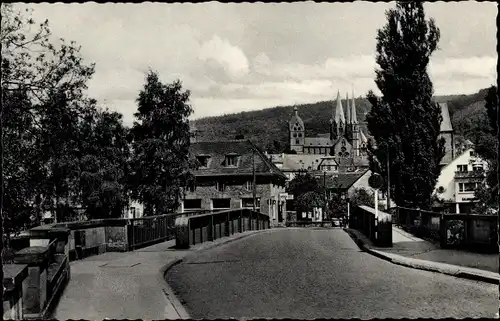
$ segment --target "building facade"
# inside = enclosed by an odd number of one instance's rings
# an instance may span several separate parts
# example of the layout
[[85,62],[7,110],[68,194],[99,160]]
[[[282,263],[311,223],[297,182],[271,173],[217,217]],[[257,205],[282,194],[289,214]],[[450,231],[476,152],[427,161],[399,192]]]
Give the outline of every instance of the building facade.
[[275,226],[286,223],[286,201],[287,195],[285,191],[286,177],[250,140],[231,140],[233,141],[209,142],[200,142],[192,143],[190,147],[190,157],[197,160],[198,168],[193,171],[194,178],[184,189],[184,197],[181,203],[180,212],[188,212],[204,210],[214,211],[241,208],[254,208],[254,171],[255,173],[255,205],[257,210],[270,216],[271,224]]
[[336,107],[332,107],[332,117],[330,120],[330,128],[329,133],[320,134],[316,137],[307,137],[304,123],[298,114],[297,108],[294,109],[294,114],[289,122],[289,130],[290,148],[298,154],[314,154],[335,156],[348,158],[351,157],[357,157],[366,155],[367,138],[360,129],[357,118],[354,94],[350,106],[348,97],[346,97],[346,113],[344,113],[344,109],[339,92],[336,101]]
[[487,168],[487,163],[475,155],[474,149],[469,148],[450,162],[450,163],[443,167],[439,176],[434,193],[443,204],[435,207],[440,207],[448,212],[461,213],[471,213],[475,201],[474,192],[479,185],[484,184],[485,176],[485,171]]

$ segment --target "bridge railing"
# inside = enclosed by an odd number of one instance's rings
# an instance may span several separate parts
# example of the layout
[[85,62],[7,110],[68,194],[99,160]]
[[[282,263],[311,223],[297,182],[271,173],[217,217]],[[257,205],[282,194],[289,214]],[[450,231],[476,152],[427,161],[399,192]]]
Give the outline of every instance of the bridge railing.
[[287,227],[333,227],[333,222],[331,221],[287,221],[286,224]]
[[375,209],[367,206],[358,206],[352,210],[349,220],[349,227],[360,231],[368,237],[376,246],[383,246],[392,247],[392,216],[389,214],[378,210],[378,217],[375,216]]
[[215,240],[224,237],[250,230],[258,230],[270,228],[270,220],[268,215],[248,209],[235,209],[205,214],[188,216],[180,216],[176,218],[175,225],[175,231],[176,247],[181,248],[188,248],[192,245]]

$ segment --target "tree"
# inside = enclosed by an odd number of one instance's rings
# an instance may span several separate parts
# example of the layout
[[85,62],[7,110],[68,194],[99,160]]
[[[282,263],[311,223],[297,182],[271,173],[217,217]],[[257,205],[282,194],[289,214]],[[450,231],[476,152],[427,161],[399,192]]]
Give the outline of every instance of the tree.
[[363,188],[359,188],[355,190],[353,194],[350,198],[350,204],[351,208],[354,208],[363,205],[368,206],[373,208],[375,207],[374,200],[374,195],[367,190]]
[[[1,5],[2,16],[0,37],[2,46],[2,109],[3,135],[5,144],[4,155],[7,165],[2,172],[6,201],[3,207],[10,221],[22,225],[32,214],[35,207],[35,216],[39,218],[43,201],[54,195],[56,186],[58,195],[68,194],[62,189],[68,180],[56,179],[60,171],[67,171],[71,162],[61,147],[51,150],[59,153],[59,157],[46,151],[44,147],[57,145],[56,140],[66,142],[67,137],[61,137],[65,124],[57,121],[72,119],[74,110],[71,106],[82,97],[87,81],[93,73],[95,65],[84,65],[78,49],[73,42],[68,45],[62,38],[60,45],[51,43],[50,38],[51,33],[47,21],[37,25],[31,17],[28,8],[25,13],[18,12],[12,4]],[[70,142],[63,146],[71,146]]]
[[302,172],[295,176],[293,180],[289,182],[288,190],[294,195],[294,199],[298,199],[302,194],[309,192],[320,192],[320,187],[317,179],[310,174],[306,172]]
[[79,189],[80,201],[86,209],[87,216],[91,218],[97,218],[120,217],[128,201],[127,188],[128,163],[130,155],[128,140],[128,129],[123,126],[121,114],[107,110],[101,110],[93,106],[81,121],[79,131],[82,138],[80,149],[80,164]]
[[431,55],[437,47],[440,35],[439,30],[435,25],[434,20],[426,21],[422,2],[397,2],[396,7],[387,12],[388,24],[378,31],[376,61],[380,68],[376,72],[376,83],[383,96],[377,97],[371,90],[367,97],[372,107],[366,118],[369,130],[376,143],[376,147],[371,151],[381,163],[381,174],[387,181],[387,154],[390,158],[390,168],[391,196],[399,206],[430,208],[430,200],[439,172],[439,164],[444,154],[444,139],[438,139],[442,119],[439,106],[432,101],[433,89],[432,83],[427,73],[427,66]]
[[485,100],[485,106],[488,118],[488,121],[478,126],[473,137],[475,146],[475,150],[479,157],[487,162],[488,168],[486,172],[486,186],[482,186],[475,192],[475,196],[478,201],[475,209],[481,213],[486,213],[492,208],[498,206],[498,181],[497,177],[498,173],[497,169],[498,161],[497,155],[498,143],[497,135],[498,131],[497,116],[498,118],[498,99],[496,86],[491,86],[488,90]]
[[323,208],[324,206],[324,199],[322,194],[317,191],[309,191],[307,192],[302,194],[295,200],[297,200],[295,205],[297,210],[301,212],[306,212],[310,211],[314,208]]
[[131,165],[132,174],[129,181],[132,199],[136,200],[144,204],[145,214],[149,215],[175,210],[179,205],[182,189],[189,175],[189,165],[188,156],[190,139],[188,118],[193,111],[189,103],[190,91],[182,91],[181,81],[176,81],[171,84],[166,85],[160,82],[158,74],[151,71],[146,75],[146,83],[137,100],[138,106],[138,111],[135,115],[137,120],[134,124],[132,130],[133,144],[133,157]]

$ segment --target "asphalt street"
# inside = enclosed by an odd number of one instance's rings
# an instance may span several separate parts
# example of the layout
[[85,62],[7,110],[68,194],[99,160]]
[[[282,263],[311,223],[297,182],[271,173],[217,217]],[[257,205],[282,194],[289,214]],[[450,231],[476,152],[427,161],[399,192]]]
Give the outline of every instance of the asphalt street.
[[325,318],[408,318],[431,317],[435,318],[494,317],[498,310],[498,286],[395,265],[361,251],[348,235],[341,229],[298,229],[288,228],[255,235],[189,256],[180,264],[173,267],[167,274],[167,281],[193,318],[298,318],[302,319]]

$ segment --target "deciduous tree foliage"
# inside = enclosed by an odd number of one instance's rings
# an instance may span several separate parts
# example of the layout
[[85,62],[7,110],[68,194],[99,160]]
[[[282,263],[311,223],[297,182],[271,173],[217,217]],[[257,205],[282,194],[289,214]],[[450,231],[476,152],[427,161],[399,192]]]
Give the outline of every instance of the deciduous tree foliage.
[[162,84],[157,73],[150,71],[146,77],[146,82],[137,99],[138,111],[135,115],[137,120],[134,124],[132,129],[133,145],[133,157],[131,165],[132,172],[129,183],[133,187],[130,197],[144,204],[144,211],[146,215],[160,214],[176,210],[179,205],[179,201],[182,191],[181,187],[185,185],[189,172],[189,166],[188,155],[190,142],[188,117],[193,113],[189,101],[190,92],[182,90],[181,81],[176,81],[171,84]]
[[488,167],[486,174],[486,185],[482,185],[475,193],[475,196],[478,200],[476,210],[481,213],[487,213],[490,209],[498,207],[498,191],[497,168],[498,160],[497,156],[498,142],[498,127],[497,123],[498,109],[498,98],[496,86],[491,86],[488,90],[485,100],[485,106],[488,118],[487,121],[475,127],[474,137],[475,150],[479,157],[487,161]]
[[440,33],[433,20],[426,20],[422,2],[397,2],[396,8],[387,11],[387,24],[378,31],[376,61],[380,68],[376,70],[376,83],[383,96],[378,97],[371,91],[367,97],[372,107],[366,118],[369,130],[375,139],[376,147],[371,151],[379,159],[382,168],[381,173],[387,180],[387,154],[390,158],[390,168],[391,196],[399,206],[429,208],[430,200],[439,172],[439,164],[444,154],[444,140],[438,140],[441,120],[440,107],[432,101],[433,87],[427,72],[430,55],[437,49]]
[[[85,65],[75,43],[66,43],[63,38],[58,42],[51,41],[48,21],[38,24],[30,17],[30,9],[20,13],[13,5],[2,5],[2,26],[0,35],[2,47],[2,98],[3,148],[4,164],[3,173],[4,217],[14,229],[29,221],[30,216],[39,219],[43,209],[60,209],[73,203],[102,207],[111,202],[90,202],[84,191],[92,190],[92,195],[99,194],[102,200],[104,193],[109,198],[120,198],[114,191],[123,192],[121,188],[102,188],[103,183],[87,187],[82,177],[86,172],[87,158],[92,156],[108,161],[99,163],[99,171],[111,171],[116,167],[123,167],[124,159],[118,151],[107,153],[115,147],[113,142],[120,141],[124,129],[120,117],[112,113],[100,112],[95,101],[85,97],[86,84],[94,72],[94,64]],[[105,182],[116,182],[116,179],[107,177]]]
[[304,171],[303,173],[298,173],[294,178],[294,179],[289,182],[288,189],[294,197],[294,199],[298,199],[302,194],[309,192],[320,192],[320,186],[317,179],[309,173]]

